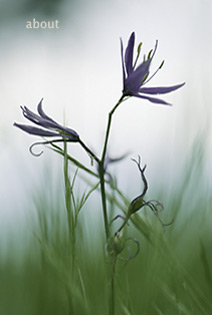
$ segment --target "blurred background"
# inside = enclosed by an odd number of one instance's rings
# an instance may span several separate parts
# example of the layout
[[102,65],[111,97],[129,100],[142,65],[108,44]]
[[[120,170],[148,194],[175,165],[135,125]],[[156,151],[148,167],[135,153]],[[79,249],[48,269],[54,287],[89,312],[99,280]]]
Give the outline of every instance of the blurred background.
[[[101,153],[108,113],[121,95],[122,85],[122,77],[120,51],[120,36],[126,45],[130,32],[135,31],[137,43],[143,41],[143,53],[148,53],[155,44],[155,39],[159,40],[158,50],[152,64],[152,73],[156,69],[165,58],[165,65],[148,86],[163,86],[186,82],[185,86],[178,91],[161,97],[174,105],[170,107],[155,105],[143,100],[132,98],[120,106],[114,117],[109,147],[111,158],[130,151],[129,157],[116,166],[116,173],[120,186],[131,199],[140,191],[140,178],[136,166],[131,162],[130,157],[136,158],[138,154],[142,156],[143,162],[148,165],[147,174],[150,185],[150,193],[162,187],[169,190],[180,179],[184,163],[196,138],[200,138],[204,148],[204,171],[209,182],[211,177],[211,129],[210,125],[211,115],[211,84],[212,46],[211,41],[212,19],[212,2],[208,0],[180,0],[176,1],[160,0],[131,0],[88,1],[82,0],[47,0],[43,1],[33,0],[8,1],[1,0],[0,5],[0,101],[1,113],[0,118],[0,172],[1,176],[0,191],[0,230],[5,235],[23,227],[25,223],[26,205],[30,200],[33,190],[43,185],[47,165],[52,175],[52,181],[57,180],[58,173],[62,172],[62,160],[49,150],[44,148],[44,154],[39,158],[34,157],[27,151],[31,143],[39,139],[28,135],[13,127],[13,122],[26,123],[19,106],[24,104],[34,111],[42,96],[44,109],[48,114],[60,123],[64,123],[77,131],[81,137],[97,154]],[[34,18],[39,21],[59,21],[60,29],[26,29],[26,23]],[[70,146],[70,153],[89,166],[89,158],[76,143]]]

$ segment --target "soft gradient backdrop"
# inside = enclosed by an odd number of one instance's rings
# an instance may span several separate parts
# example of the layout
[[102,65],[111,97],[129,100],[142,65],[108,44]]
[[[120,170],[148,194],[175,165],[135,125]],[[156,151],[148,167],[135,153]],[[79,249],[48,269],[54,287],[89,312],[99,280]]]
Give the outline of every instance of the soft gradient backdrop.
[[[44,110],[58,121],[67,125],[76,130],[84,141],[99,155],[101,151],[108,112],[119,98],[122,87],[122,79],[119,37],[122,37],[125,45],[131,32],[135,30],[137,42],[143,41],[143,52],[148,53],[158,38],[159,46],[151,68],[153,72],[165,58],[165,65],[149,85],[168,85],[186,82],[185,87],[171,94],[164,95],[164,99],[172,103],[172,107],[154,105],[146,101],[133,98],[122,104],[115,114],[109,148],[112,158],[130,150],[130,156],[116,168],[116,172],[121,188],[133,198],[140,189],[140,178],[134,164],[130,161],[130,157],[136,157],[139,153],[148,166],[147,173],[151,189],[158,189],[164,185],[168,187],[178,180],[183,163],[195,138],[200,135],[205,140],[206,172],[211,174],[211,103],[211,85],[212,45],[211,41],[212,21],[212,2],[208,0],[180,0],[176,1],[158,0],[70,1],[16,1],[1,1],[0,20],[0,84],[1,88],[0,101],[1,114],[0,119],[0,171],[1,175],[0,194],[0,226],[2,231],[11,231],[14,222],[19,223],[19,227],[23,225],[25,204],[31,196],[31,192],[41,183],[44,169],[48,164],[51,171],[56,170],[56,174],[62,170],[61,159],[47,149],[39,159],[29,155],[28,147],[37,138],[26,134],[12,126],[14,121],[25,123],[19,105],[25,105],[34,110],[42,97],[44,97]],[[25,27],[27,21],[34,19],[47,21],[60,20],[60,29],[30,30]],[[89,165],[89,157],[74,143],[70,150],[73,155]]]

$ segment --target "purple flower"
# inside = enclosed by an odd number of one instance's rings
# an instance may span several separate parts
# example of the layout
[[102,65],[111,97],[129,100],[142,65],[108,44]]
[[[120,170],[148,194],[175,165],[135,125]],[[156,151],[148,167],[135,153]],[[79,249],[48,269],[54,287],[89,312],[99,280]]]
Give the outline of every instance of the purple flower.
[[148,95],[163,94],[168,93],[178,89],[178,88],[182,87],[185,83],[167,87],[143,87],[158,71],[162,66],[164,62],[163,62],[154,74],[149,78],[150,66],[151,62],[155,54],[158,44],[157,40],[154,50],[151,50],[148,55],[143,61],[140,65],[136,66],[140,52],[142,43],[139,44],[137,52],[137,56],[133,64],[133,55],[135,40],[135,33],[133,32],[130,37],[128,43],[128,44],[124,54],[123,49],[123,43],[121,38],[121,56],[122,60],[123,80],[123,96],[133,96],[149,100],[151,102],[159,104],[164,104],[169,105],[168,103],[160,99],[152,97]]
[[73,130],[69,128],[65,127],[64,127],[56,122],[51,118],[45,114],[42,108],[42,103],[43,99],[42,98],[39,104],[38,103],[37,110],[39,115],[36,114],[30,110],[25,106],[23,107],[21,106],[22,111],[25,118],[43,128],[40,128],[28,125],[15,123],[13,125],[28,133],[32,135],[35,135],[43,137],[61,137],[69,141],[71,141],[75,142],[79,141],[79,135]]

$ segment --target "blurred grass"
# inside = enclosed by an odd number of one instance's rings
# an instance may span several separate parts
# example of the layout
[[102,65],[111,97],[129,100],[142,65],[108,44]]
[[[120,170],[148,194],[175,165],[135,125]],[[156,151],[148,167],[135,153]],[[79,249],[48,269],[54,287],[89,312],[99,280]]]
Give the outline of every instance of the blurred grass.
[[[147,209],[134,216],[127,231],[129,237],[136,238],[140,244],[140,252],[138,256],[127,263],[120,260],[117,265],[116,282],[116,314],[155,315],[203,315],[212,314],[212,278],[211,227],[211,204],[210,185],[205,172],[204,145],[203,141],[198,139],[189,154],[182,173],[176,181],[168,195],[165,189],[160,190],[159,199],[165,203],[165,210],[161,214],[165,222],[167,218],[175,218],[174,223],[163,230],[157,218]],[[69,241],[65,205],[63,194],[63,185],[49,185],[35,194],[28,211],[32,210],[32,219],[29,223],[32,237],[23,238],[21,245],[17,240],[8,241],[8,249],[6,257],[0,256],[0,277],[1,281],[0,292],[0,313],[5,315],[90,314],[94,315],[107,314],[107,300],[108,286],[106,272],[104,246],[104,236],[101,230],[103,224],[94,219],[88,217],[88,210],[85,205],[79,214],[76,241],[77,260],[74,273],[70,271]],[[92,202],[88,207],[99,207]]]

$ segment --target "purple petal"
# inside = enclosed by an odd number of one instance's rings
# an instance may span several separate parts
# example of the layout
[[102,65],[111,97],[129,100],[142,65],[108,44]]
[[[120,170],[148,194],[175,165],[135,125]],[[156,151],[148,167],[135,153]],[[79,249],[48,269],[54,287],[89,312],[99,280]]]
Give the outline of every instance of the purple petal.
[[46,120],[48,120],[55,123],[55,121],[47,115],[45,113],[43,110],[42,105],[43,98],[42,98],[37,107],[37,110],[40,116]]
[[37,124],[39,124],[40,120],[40,116],[39,116],[30,110],[25,106],[23,108],[21,105],[21,107],[24,117],[33,122]]
[[158,45],[158,41],[156,41],[155,47],[153,52],[151,58],[150,58],[141,64],[137,67],[131,76],[131,80],[134,80],[136,82],[135,85],[138,89],[138,85],[141,86],[142,81],[144,77],[149,75],[149,68],[152,60],[154,56]]
[[164,101],[160,99],[146,96],[138,94],[134,94],[133,96],[140,98],[149,100],[150,102],[158,104],[171,105],[171,104]]
[[166,87],[151,87],[147,88],[143,87],[139,89],[140,94],[141,93],[148,94],[163,94],[171,92],[176,90],[183,86],[186,83],[183,83],[178,85]]
[[25,108],[21,107],[23,111],[24,116],[31,121],[45,128],[59,129],[61,128],[60,124],[59,124],[51,118],[45,114],[42,108],[42,100],[44,99],[41,99],[40,103],[39,103],[37,108],[39,115],[38,115],[34,113],[25,106],[23,107]]
[[20,124],[14,123],[14,127],[15,126],[28,133],[32,135],[36,135],[45,137],[54,136],[61,136],[58,133],[44,130],[40,128],[34,127],[27,125]]
[[148,59],[148,60],[144,62],[140,65],[138,67],[126,80],[126,88],[127,90],[133,92],[131,93],[135,93],[139,92],[139,89],[142,83],[143,78],[149,74],[149,69],[151,61],[151,59]]
[[128,43],[125,53],[125,61],[126,69],[128,76],[133,70],[133,54],[135,38],[135,33],[133,32],[130,37]]
[[120,39],[121,47],[121,57],[122,65],[123,79],[123,91],[125,88],[125,82],[126,78],[125,69],[124,63],[123,48],[123,44],[122,39]]
[[[39,103],[37,108],[38,112],[41,116],[39,116],[31,111],[26,106],[22,107],[21,106],[24,115],[27,119],[38,125],[45,128],[50,129],[56,130],[56,131],[56,132],[46,131],[42,129],[25,125],[17,125],[23,127],[19,127],[29,133],[38,135],[43,136],[59,136],[71,139],[73,139],[73,141],[78,141],[79,137],[79,135],[73,130],[69,128],[65,127],[64,127],[56,122],[44,113],[43,109],[42,108],[42,100],[44,99],[41,99],[40,103]],[[66,134],[62,134],[58,133],[57,131],[64,131],[65,133]]]
[[32,122],[39,125],[47,128],[51,127],[52,128],[57,128],[58,126],[58,124],[52,120],[48,120],[36,114],[30,110],[25,106],[23,108],[21,105],[21,108],[23,112],[24,117],[26,118]]

